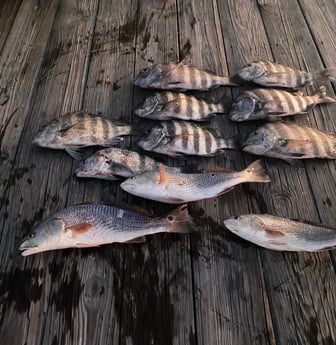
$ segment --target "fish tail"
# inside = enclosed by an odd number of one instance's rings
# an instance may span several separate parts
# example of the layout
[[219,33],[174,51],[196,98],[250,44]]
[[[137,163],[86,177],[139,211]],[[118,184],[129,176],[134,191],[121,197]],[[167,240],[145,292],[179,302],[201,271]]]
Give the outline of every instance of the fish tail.
[[315,96],[318,97],[317,102],[320,103],[335,103],[336,101],[336,100],[326,95],[326,87],[324,86],[320,86],[319,90],[315,93]]
[[220,77],[220,85],[227,86],[237,86],[241,85],[235,78],[227,77]]
[[327,79],[331,81],[336,81],[336,67],[332,67],[334,68],[329,68],[318,71],[317,71],[313,73],[314,79],[319,80],[325,80]]
[[241,148],[241,143],[244,138],[243,138],[242,134],[238,134],[226,139],[221,139],[220,149],[227,149],[240,150]]
[[261,160],[257,160],[253,162],[243,171],[247,182],[259,182],[263,183],[264,182],[266,183],[271,181],[271,180],[264,167]]
[[165,216],[166,219],[170,225],[168,228],[167,232],[176,233],[191,233],[196,231],[196,229],[193,220],[188,211],[188,205],[184,204],[175,209]]

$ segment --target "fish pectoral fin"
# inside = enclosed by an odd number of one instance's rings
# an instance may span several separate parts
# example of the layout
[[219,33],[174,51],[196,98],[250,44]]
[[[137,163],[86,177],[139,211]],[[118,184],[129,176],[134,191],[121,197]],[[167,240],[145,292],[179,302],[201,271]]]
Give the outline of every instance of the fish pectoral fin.
[[120,144],[120,143],[125,140],[124,139],[123,137],[115,137],[111,139],[106,141],[102,144],[100,145],[104,147],[109,147]]
[[146,241],[146,240],[145,236],[141,236],[136,238],[135,238],[122,242],[123,243],[129,243],[127,244],[136,243],[142,243]]
[[166,188],[167,190],[168,180],[165,168],[163,164],[160,164],[159,173],[159,182],[165,190]]
[[263,110],[269,115],[284,115],[288,112],[279,110],[279,109],[284,108],[285,108],[287,104],[287,102],[283,102],[275,100],[270,100],[268,101],[263,102]]
[[265,233],[268,238],[277,238],[284,237],[285,235],[284,233],[280,231],[267,228],[264,228]]
[[[310,144],[310,140],[306,139],[284,139],[280,141],[279,144],[284,147],[291,148],[305,147],[309,142]],[[304,156],[304,154],[302,154],[298,153],[298,156]]]
[[[275,73],[270,73],[266,74],[267,82],[268,84],[273,85],[273,84],[276,85],[280,86],[287,87],[286,80],[290,80],[290,74],[293,72],[273,72]],[[282,80],[279,79],[279,77],[280,75]],[[285,81],[282,81],[283,80]]]
[[80,152],[80,147],[69,147],[65,148],[65,151],[72,157],[76,160],[81,160],[82,158],[82,156]]
[[77,236],[85,233],[91,229],[93,225],[89,223],[79,223],[66,227],[65,229],[66,233],[71,237]]

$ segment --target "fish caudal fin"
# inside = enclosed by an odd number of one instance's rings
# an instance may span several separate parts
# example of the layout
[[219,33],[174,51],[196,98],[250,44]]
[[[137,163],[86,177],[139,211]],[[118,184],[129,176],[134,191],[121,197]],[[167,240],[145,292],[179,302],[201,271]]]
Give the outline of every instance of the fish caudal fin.
[[327,80],[325,79],[332,81],[336,81],[336,67],[332,68],[328,68],[320,71],[314,72],[314,79],[319,80]]
[[177,208],[172,211],[165,217],[168,222],[170,225],[168,228],[167,232],[174,233],[191,233],[196,231],[196,229],[193,220],[188,211],[188,207],[186,203]]
[[335,103],[336,101],[336,100],[326,95],[326,87],[324,86],[320,86],[319,91],[314,95],[318,96],[318,103]]
[[235,78],[225,77],[220,77],[220,84],[224,86],[237,86],[241,85]]
[[243,172],[246,178],[247,183],[248,182],[257,182],[266,183],[271,181],[270,177],[269,176],[266,172],[261,160],[257,160],[257,161],[252,162]]
[[241,134],[239,134],[229,138],[225,139],[221,139],[220,149],[227,149],[240,150],[241,148],[241,143],[243,138]]

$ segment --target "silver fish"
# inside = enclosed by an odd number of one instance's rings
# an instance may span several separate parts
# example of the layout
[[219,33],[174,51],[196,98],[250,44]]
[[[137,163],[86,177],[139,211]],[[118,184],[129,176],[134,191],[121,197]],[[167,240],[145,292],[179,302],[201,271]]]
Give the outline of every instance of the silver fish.
[[39,146],[54,149],[63,149],[75,159],[81,159],[79,152],[78,154],[78,149],[89,146],[93,146],[97,145],[102,146],[109,147],[120,142],[120,136],[131,135],[132,133],[132,129],[130,125],[118,126],[114,124],[109,120],[102,117],[80,112],[75,112],[66,114],[57,119],[55,119],[43,126],[36,136],[33,140],[33,143]]
[[258,155],[262,155],[270,157],[281,158],[291,163],[297,159],[319,158],[336,159],[336,136],[313,128],[301,126],[295,124],[283,123],[268,123],[261,126],[251,133],[241,144],[243,151]]
[[135,110],[135,114],[141,117],[159,120],[179,119],[183,120],[204,121],[215,115],[217,113],[223,113],[224,109],[223,104],[219,103],[215,104],[204,101],[193,96],[180,93],[175,93],[166,91],[168,92],[156,93],[146,99],[141,107]]
[[207,90],[224,85],[238,85],[227,77],[218,76],[200,69],[182,63],[172,63],[158,64],[142,69],[133,81],[134,85],[144,88],[152,88],[170,90],[178,90],[182,91],[189,90]]
[[262,86],[273,87],[282,87],[286,88],[299,89],[312,84],[314,80],[324,80],[328,79],[332,81],[336,81],[336,68],[330,68],[314,72],[307,72],[295,69],[276,63],[268,61],[255,61],[243,67],[238,73],[239,77],[247,81],[251,81]]
[[263,214],[247,214],[234,218],[224,220],[224,224],[230,231],[246,240],[268,249],[280,251],[301,251],[312,252],[336,248],[336,229],[322,225],[295,221],[289,219]]
[[166,171],[162,165],[159,172],[149,172],[129,178],[120,185],[122,189],[132,194],[145,198],[162,202],[176,204],[206,199],[219,196],[229,191],[235,186],[242,183],[253,182],[270,182],[270,178],[266,173],[260,161],[255,161],[242,171],[234,171],[228,172],[227,169],[216,169],[198,173],[186,174]]
[[[161,163],[149,157],[130,150],[115,148],[109,148],[98,151],[93,155],[88,158],[76,169],[75,173],[77,177],[95,178],[109,180],[118,180],[121,178],[126,178],[140,174],[149,171],[158,171]],[[182,168],[164,166],[171,171],[181,171]]]
[[182,121],[172,121],[163,121],[152,128],[149,134],[138,142],[138,144],[142,149],[175,157],[187,155],[212,156],[223,153],[225,149],[238,149],[235,140],[221,138],[212,130],[203,128],[193,123]]
[[235,101],[229,115],[232,121],[245,121],[261,119],[275,120],[281,117],[297,114],[307,113],[318,104],[323,103],[335,103],[334,99],[326,95],[326,90],[325,86],[321,86],[318,92],[311,96],[305,96],[302,94],[288,92],[283,90],[269,89],[256,89],[243,92]]
[[164,217],[154,218],[141,213],[104,205],[81,205],[67,208],[50,216],[39,224],[33,231],[31,235],[21,244],[19,248],[24,256],[57,249],[93,247],[116,242],[122,243],[141,242],[145,241],[144,236],[161,232],[180,233],[188,233],[194,231],[193,221],[187,210],[187,205],[183,205],[169,213]]

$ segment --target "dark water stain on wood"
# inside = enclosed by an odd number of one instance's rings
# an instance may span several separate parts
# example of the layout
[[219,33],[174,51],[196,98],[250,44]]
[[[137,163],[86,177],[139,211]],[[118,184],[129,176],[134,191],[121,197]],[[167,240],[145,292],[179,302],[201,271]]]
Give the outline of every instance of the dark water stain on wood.
[[[64,315],[65,325],[67,330],[70,331],[71,337],[72,339],[74,330],[73,327],[73,315],[78,308],[80,297],[82,293],[83,289],[83,285],[79,274],[77,270],[77,263],[72,261],[72,268],[69,276],[62,280],[56,290],[53,291],[51,297],[51,303],[55,305],[56,311],[60,312]],[[51,275],[51,281],[60,280],[59,274],[62,270],[63,265],[59,264],[55,265],[49,265],[49,272]]]
[[0,298],[2,313],[2,319],[7,311],[12,306],[19,313],[26,313],[30,306],[31,302],[36,302],[40,299],[42,291],[42,284],[39,283],[40,279],[43,275],[43,269],[36,269],[36,268],[24,270],[20,268],[16,267],[13,272],[0,273]]
[[189,39],[188,41],[187,39],[187,41],[183,46],[180,53],[181,60],[182,60],[187,56],[189,55],[191,50],[192,46]]

